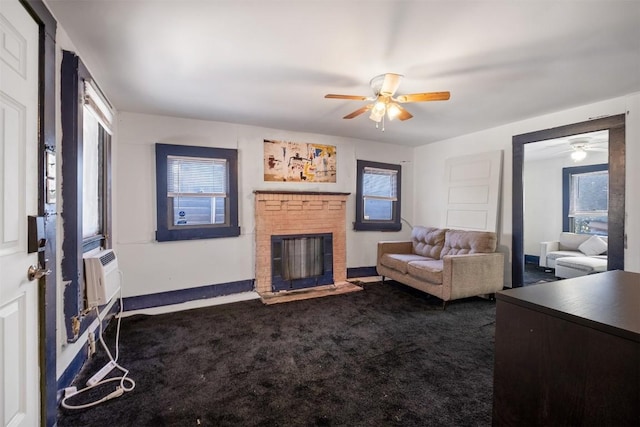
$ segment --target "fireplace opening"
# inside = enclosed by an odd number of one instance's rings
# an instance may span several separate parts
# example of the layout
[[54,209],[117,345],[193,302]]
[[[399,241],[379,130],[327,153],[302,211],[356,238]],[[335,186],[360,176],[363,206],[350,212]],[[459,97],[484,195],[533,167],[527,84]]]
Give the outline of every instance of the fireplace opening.
[[323,234],[287,235],[275,235],[271,237],[272,271],[272,291],[277,291],[299,289],[333,283],[333,260],[332,233]]

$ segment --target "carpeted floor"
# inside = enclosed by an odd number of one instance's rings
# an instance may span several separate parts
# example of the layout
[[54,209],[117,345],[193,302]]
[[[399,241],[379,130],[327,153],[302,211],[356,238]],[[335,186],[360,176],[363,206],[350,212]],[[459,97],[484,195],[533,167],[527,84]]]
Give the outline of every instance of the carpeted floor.
[[[58,426],[368,426],[487,426],[491,424],[495,302],[479,298],[452,301],[444,312],[439,300],[398,284],[388,282],[367,284],[362,292],[267,306],[256,300],[154,316],[134,316],[122,319],[119,362],[129,369],[137,384],[134,391],[90,409],[73,411],[60,409]],[[107,362],[101,348],[97,356],[85,366],[76,383],[81,384]],[[111,324],[104,337],[113,346],[115,329]],[[77,405],[91,396],[82,396],[68,402]],[[111,382],[101,394],[109,393],[114,388]]]
[[526,262],[523,274],[523,285],[530,285],[539,283],[543,283],[553,281],[557,281],[558,279],[555,275],[554,270],[538,266],[538,265],[527,263]]

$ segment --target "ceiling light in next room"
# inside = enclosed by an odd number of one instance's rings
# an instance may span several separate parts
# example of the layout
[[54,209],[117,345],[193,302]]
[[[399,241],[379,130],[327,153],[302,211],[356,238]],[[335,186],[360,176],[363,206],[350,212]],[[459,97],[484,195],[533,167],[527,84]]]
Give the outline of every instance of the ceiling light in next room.
[[573,152],[571,154],[571,158],[575,161],[573,162],[578,162],[584,160],[587,155],[586,151],[583,148],[579,147],[575,148]]

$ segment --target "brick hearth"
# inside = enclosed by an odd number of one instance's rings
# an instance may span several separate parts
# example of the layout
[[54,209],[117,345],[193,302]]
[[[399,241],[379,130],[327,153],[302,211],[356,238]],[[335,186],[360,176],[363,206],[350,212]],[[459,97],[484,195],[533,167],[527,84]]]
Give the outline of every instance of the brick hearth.
[[334,283],[346,282],[346,201],[349,193],[305,192],[255,191],[256,276],[255,281],[256,291],[261,294],[272,292],[271,271],[271,235],[279,235],[333,233],[333,269]]

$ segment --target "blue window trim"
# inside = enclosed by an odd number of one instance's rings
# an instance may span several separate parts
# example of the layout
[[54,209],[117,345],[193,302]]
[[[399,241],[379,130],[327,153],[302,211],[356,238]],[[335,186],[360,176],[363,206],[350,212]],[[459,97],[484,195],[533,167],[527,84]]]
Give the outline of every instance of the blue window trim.
[[[401,166],[392,164],[361,160],[357,160],[356,204],[356,216],[354,224],[354,230],[359,231],[400,231],[402,227],[401,222]],[[393,206],[393,219],[389,221],[382,221],[364,220],[363,178],[364,171],[366,167],[391,170],[397,171],[397,200]]]
[[562,192],[563,196],[563,232],[570,232],[569,210],[570,208],[570,189],[571,177],[572,175],[603,171],[608,171],[609,169],[608,164],[598,164],[594,165],[591,165],[563,168],[563,188]]
[[75,53],[64,50],[61,66],[61,120],[62,132],[61,155],[63,166],[62,171],[62,181],[68,184],[62,186],[62,204],[61,216],[64,221],[63,226],[64,237],[62,241],[62,250],[65,255],[61,261],[61,274],[64,284],[64,305],[65,327],[68,342],[75,342],[85,331],[95,318],[95,312],[85,313],[85,287],[83,271],[83,254],[97,247],[111,248],[112,244],[111,199],[111,138],[104,130],[100,130],[102,141],[102,185],[103,207],[101,226],[102,231],[99,235],[84,239],[82,227],[83,221],[83,129],[84,109],[81,103],[84,81],[93,81],[92,76],[82,61]]
[[[156,240],[160,242],[169,241],[203,239],[226,237],[240,236],[240,228],[238,224],[238,166],[237,162],[238,154],[237,149],[228,149],[207,147],[163,144],[155,143],[156,155],[156,184],[157,218]],[[181,229],[169,228],[167,188],[167,159],[169,155],[178,156],[223,159],[227,160],[229,177],[229,190],[228,194],[229,208],[227,213],[228,219],[225,225],[211,225]]]

